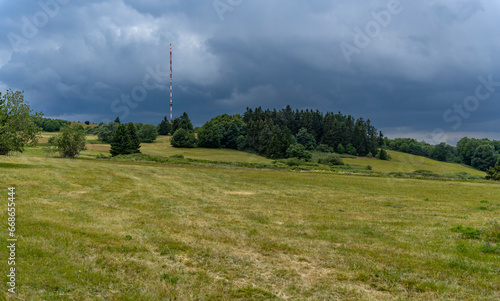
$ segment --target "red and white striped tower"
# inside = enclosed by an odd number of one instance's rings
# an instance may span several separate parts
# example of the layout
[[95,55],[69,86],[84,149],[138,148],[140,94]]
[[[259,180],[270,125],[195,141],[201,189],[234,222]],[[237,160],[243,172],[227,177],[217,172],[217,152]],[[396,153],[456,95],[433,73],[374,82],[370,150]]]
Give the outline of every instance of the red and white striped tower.
[[172,44],[170,44],[170,122],[172,122],[173,118],[172,109],[173,105],[172,94]]

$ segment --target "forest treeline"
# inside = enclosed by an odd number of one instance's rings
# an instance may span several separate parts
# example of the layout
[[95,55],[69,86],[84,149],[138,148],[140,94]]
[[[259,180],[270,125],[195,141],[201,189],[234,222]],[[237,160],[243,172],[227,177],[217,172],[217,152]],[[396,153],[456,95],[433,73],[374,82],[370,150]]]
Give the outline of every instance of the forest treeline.
[[374,127],[370,121],[338,113],[323,113],[317,110],[294,110],[289,106],[281,110],[265,110],[260,107],[254,109],[248,108],[243,115],[220,115],[205,123],[198,131],[198,147],[227,148],[251,151],[270,158],[284,158],[289,157],[291,151],[299,145],[308,150],[319,149],[325,151],[344,153],[349,153],[353,155],[365,156],[369,155],[376,156],[379,152],[379,148],[383,140],[383,134]]
[[[454,146],[443,143],[434,145],[411,138],[403,138],[389,139],[374,127],[369,120],[331,112],[323,113],[317,110],[294,110],[288,106],[282,110],[255,108],[247,108],[243,115],[238,114],[232,115],[225,114],[214,117],[199,128],[195,130],[186,112],[170,123],[166,117],[156,126],[152,125],[134,124],[139,138],[141,142],[153,142],[157,135],[173,135],[172,145],[176,147],[190,147],[225,148],[252,152],[271,158],[308,157],[307,152],[313,150],[360,156],[375,156],[387,159],[385,149],[421,156],[440,161],[463,164],[485,171],[500,161],[500,141],[464,137]],[[98,135],[100,142],[111,143],[120,120],[88,129],[86,133]],[[44,131],[53,132],[68,124],[68,121],[37,118],[34,123]]]
[[42,131],[49,132],[59,132],[62,127],[72,124],[68,121],[59,119],[54,119],[39,117],[38,117],[34,119],[35,125],[39,127]]
[[494,166],[500,159],[500,141],[485,139],[478,139],[465,137],[458,141],[456,147],[443,143],[436,145],[430,145],[424,141],[420,142],[411,138],[398,138],[393,140],[385,138],[382,146],[391,150],[398,151],[415,155],[427,157],[439,161],[465,164],[480,170],[485,171]]

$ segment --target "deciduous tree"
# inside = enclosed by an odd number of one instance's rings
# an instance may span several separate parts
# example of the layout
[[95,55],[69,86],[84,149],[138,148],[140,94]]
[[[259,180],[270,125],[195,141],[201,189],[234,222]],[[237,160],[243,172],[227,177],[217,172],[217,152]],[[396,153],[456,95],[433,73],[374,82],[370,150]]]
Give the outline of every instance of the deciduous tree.
[[18,91],[14,92],[9,88],[4,95],[0,94],[0,155],[7,155],[13,151],[23,152],[25,145],[29,143],[36,144],[39,131],[39,127],[35,123],[35,119],[41,116],[41,113],[34,113],[33,115],[28,103],[24,101],[23,92]]
[[149,143],[151,143],[155,141],[158,135],[157,127],[153,125],[149,124],[145,124],[137,131],[137,135],[139,138],[140,142]]
[[500,181],[500,162],[497,161],[494,167],[490,167],[487,171],[486,179],[498,181]]
[[179,128],[174,134],[171,141],[171,145],[175,147],[184,148],[194,148],[196,145],[196,139],[195,134],[182,128]]
[[78,125],[68,125],[61,128],[60,133],[54,136],[49,139],[49,143],[56,146],[58,151],[61,155],[63,157],[73,158],[78,155],[81,151],[86,149],[86,135],[82,126]]

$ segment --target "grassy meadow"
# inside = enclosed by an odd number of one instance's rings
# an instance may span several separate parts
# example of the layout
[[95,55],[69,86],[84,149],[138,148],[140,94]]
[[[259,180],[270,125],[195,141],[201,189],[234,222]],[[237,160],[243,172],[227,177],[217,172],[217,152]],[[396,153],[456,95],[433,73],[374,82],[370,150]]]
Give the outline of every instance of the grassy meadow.
[[[446,181],[348,175],[330,173],[193,165],[96,159],[96,155],[105,153],[110,145],[91,144],[78,160],[47,157],[40,147],[28,149],[25,153],[0,158],[0,186],[6,203],[8,186],[16,186],[18,295],[14,298],[6,293],[7,269],[6,259],[0,266],[3,277],[0,299],[23,300],[496,300],[500,298],[500,249],[494,249],[500,241],[500,183],[480,181]],[[386,162],[374,159],[343,159],[347,163],[372,166],[374,171],[393,171],[425,169],[440,173],[459,172],[481,173],[463,166],[411,158],[407,155],[391,152],[394,161]],[[164,136],[159,142],[142,146],[143,153],[164,156],[181,154],[188,158],[246,162],[269,163],[268,159],[238,151],[170,148]],[[4,209],[5,231],[0,231],[0,240],[7,241],[7,213]],[[8,258],[8,248],[0,248],[1,258]],[[409,168],[404,160],[413,162]]]
[[428,170],[439,174],[444,173],[455,173],[464,172],[475,175],[485,176],[485,173],[468,166],[460,164],[450,163],[443,164],[442,162],[437,161],[427,158],[394,151],[387,150],[388,154],[393,158],[389,161],[385,161],[374,158],[344,158],[343,161],[347,164],[370,165],[374,171],[387,172],[412,172],[416,170]]

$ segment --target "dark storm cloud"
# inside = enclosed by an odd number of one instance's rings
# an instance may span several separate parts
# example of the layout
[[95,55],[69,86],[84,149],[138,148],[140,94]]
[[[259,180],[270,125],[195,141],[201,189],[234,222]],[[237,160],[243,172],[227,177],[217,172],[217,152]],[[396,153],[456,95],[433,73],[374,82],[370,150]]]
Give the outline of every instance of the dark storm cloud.
[[[95,1],[41,0],[42,5],[32,1],[0,1],[0,89],[12,88],[22,90],[35,109],[44,111],[47,116],[97,121],[121,116],[130,121],[156,123],[168,112],[168,49],[171,42],[174,46],[174,115],[187,111],[197,126],[220,113],[241,113],[248,107],[281,108],[288,104],[300,109],[310,108],[343,113],[368,119],[391,136],[412,136],[420,139],[456,141],[461,134],[497,138],[494,133],[500,125],[500,84],[499,58],[500,38],[495,34],[500,8],[496,2],[463,0],[412,1],[408,0],[350,1],[275,1],[125,0]],[[490,94],[476,103],[468,96],[475,97],[477,86],[491,75],[493,90],[480,90]],[[439,128],[448,135],[432,135]]]

